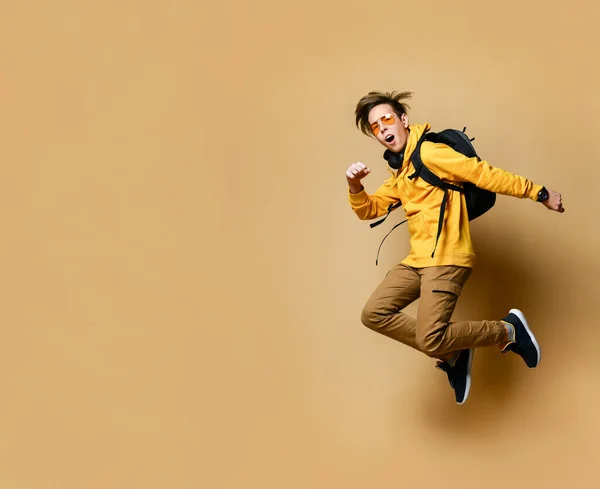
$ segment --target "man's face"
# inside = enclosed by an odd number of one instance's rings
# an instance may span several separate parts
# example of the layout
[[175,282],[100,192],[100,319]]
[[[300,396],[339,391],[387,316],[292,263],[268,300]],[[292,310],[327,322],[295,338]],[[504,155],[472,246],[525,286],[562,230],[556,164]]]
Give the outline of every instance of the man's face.
[[405,147],[409,134],[408,127],[409,125],[407,115],[403,114],[400,118],[389,104],[382,104],[373,108],[369,114],[368,119],[372,132],[378,141],[387,148],[394,152],[399,152]]

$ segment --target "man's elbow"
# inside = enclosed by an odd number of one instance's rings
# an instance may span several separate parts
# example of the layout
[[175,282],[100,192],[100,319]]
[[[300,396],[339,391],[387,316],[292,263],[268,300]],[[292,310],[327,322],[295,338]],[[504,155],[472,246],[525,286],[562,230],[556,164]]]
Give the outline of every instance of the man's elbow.
[[352,210],[359,220],[363,221],[366,220],[372,219],[371,213],[368,209],[358,208],[353,208]]

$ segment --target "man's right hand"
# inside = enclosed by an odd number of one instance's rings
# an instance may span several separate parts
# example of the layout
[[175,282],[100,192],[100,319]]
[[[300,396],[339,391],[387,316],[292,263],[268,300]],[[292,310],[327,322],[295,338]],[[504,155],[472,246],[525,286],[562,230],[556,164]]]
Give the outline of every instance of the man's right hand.
[[367,166],[361,162],[357,162],[350,165],[346,173],[346,177],[348,182],[349,188],[351,193],[358,193],[364,189],[360,181],[364,178],[369,174],[371,170]]
[[549,209],[561,213],[565,212],[562,202],[562,195],[558,192],[549,189],[548,191],[549,197],[542,203]]

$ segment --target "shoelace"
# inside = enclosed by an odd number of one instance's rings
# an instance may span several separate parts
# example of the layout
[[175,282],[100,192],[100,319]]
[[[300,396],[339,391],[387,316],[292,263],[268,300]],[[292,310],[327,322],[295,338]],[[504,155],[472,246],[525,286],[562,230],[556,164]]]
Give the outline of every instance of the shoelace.
[[505,352],[506,351],[511,351],[515,353],[520,354],[524,353],[523,349],[518,345],[515,343],[510,343],[506,348]]

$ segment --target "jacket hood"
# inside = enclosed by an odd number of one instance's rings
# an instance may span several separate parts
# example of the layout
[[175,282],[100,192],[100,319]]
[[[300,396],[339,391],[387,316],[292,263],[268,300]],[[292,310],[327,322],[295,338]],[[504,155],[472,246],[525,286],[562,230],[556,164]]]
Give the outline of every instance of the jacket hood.
[[430,123],[425,123],[423,124],[417,124],[409,125],[409,135],[404,151],[404,158],[401,170],[405,168],[408,164],[413,153],[416,148],[417,144],[419,140],[423,134],[431,129]]
[[409,135],[405,146],[402,151],[404,155],[402,165],[398,170],[394,169],[388,164],[388,170],[392,176],[392,179],[401,173],[409,165],[411,157],[417,145],[419,140],[424,133],[429,131],[432,128],[428,122],[423,124],[417,124],[409,125]]

